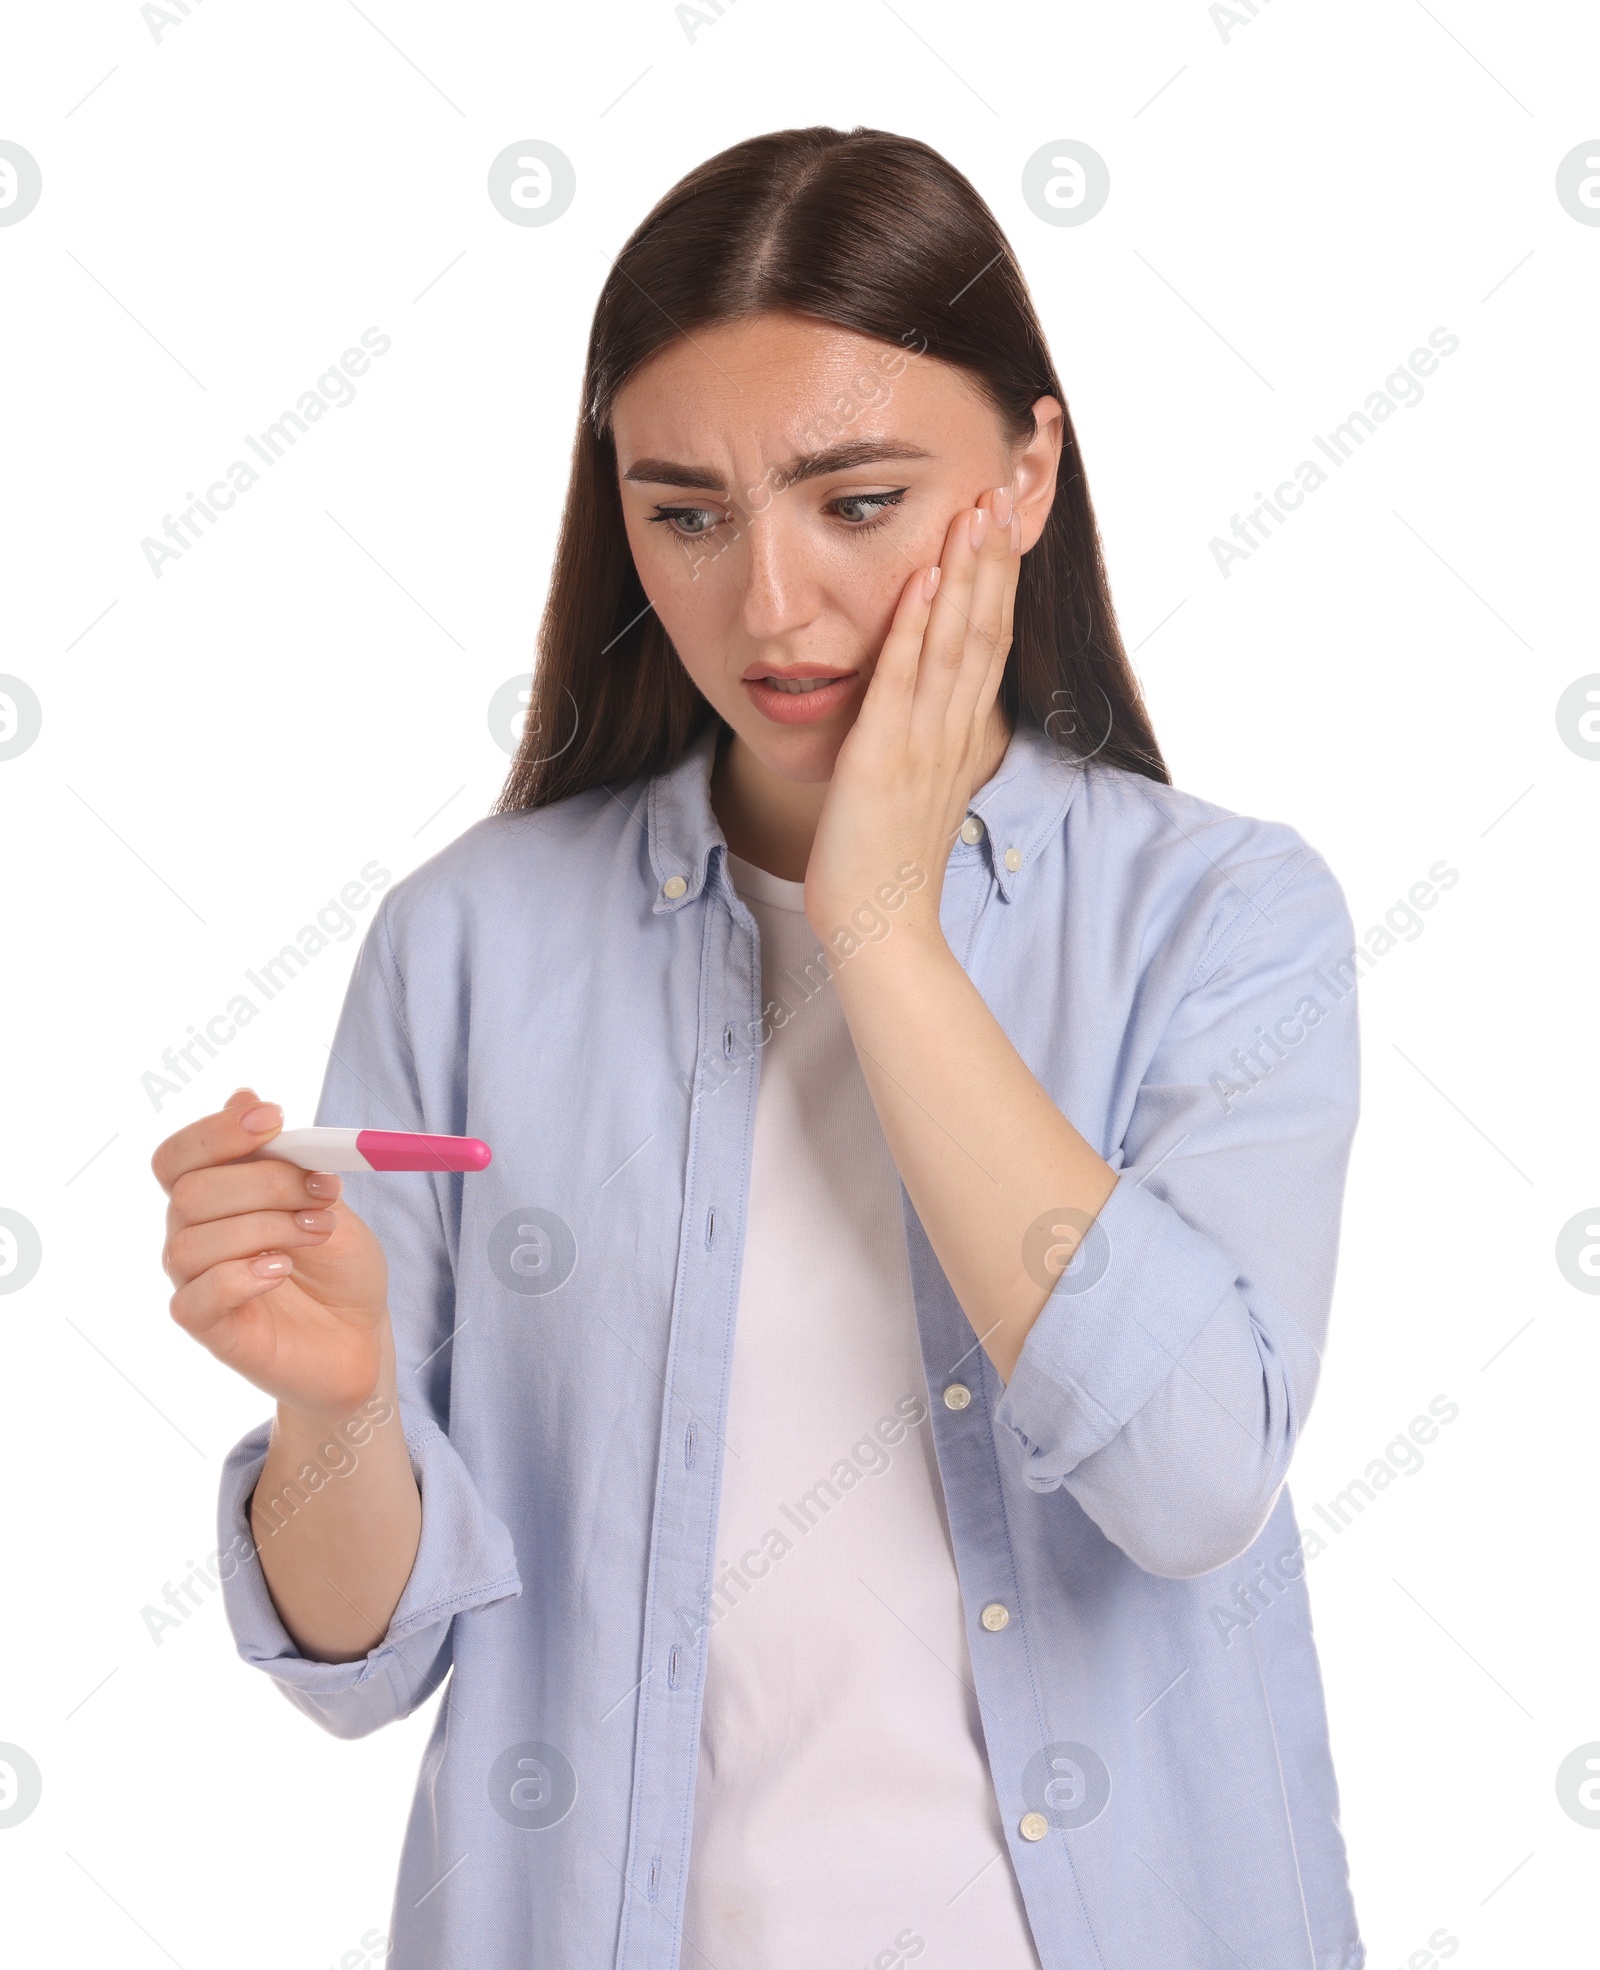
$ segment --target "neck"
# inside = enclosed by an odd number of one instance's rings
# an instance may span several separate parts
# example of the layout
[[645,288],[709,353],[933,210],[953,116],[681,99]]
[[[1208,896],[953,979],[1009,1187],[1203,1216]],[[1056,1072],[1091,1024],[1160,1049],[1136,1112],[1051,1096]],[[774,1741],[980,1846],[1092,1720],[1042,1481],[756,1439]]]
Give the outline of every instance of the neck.
[[[712,773],[710,792],[713,811],[733,854],[780,879],[804,881],[817,825],[831,781],[799,782],[772,771],[736,733],[720,744]],[[998,702],[993,706],[970,790],[973,795],[991,779],[1003,760],[1012,730]]]

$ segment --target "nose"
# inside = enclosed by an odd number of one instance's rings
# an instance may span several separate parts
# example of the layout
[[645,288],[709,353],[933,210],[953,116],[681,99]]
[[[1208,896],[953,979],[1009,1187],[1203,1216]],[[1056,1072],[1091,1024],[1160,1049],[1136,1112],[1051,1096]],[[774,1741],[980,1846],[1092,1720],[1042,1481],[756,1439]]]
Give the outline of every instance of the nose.
[[741,620],[747,635],[758,641],[778,640],[806,626],[816,614],[814,584],[805,567],[802,545],[783,524],[784,515],[770,508],[752,516],[745,535],[746,559],[745,586],[741,606]]

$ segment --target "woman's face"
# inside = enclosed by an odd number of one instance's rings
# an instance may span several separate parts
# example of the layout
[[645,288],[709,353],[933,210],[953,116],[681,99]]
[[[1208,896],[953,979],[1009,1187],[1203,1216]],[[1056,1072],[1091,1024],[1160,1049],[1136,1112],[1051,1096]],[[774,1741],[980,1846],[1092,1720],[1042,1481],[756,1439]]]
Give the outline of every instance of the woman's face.
[[670,344],[625,384],[613,405],[613,429],[628,538],[643,587],[695,685],[766,767],[790,781],[825,781],[857,712],[901,591],[913,572],[938,564],[950,520],[996,486],[1012,489],[1026,552],[1040,536],[1053,497],[1062,408],[1052,396],[1034,404],[1039,433],[1021,448],[1007,445],[998,414],[961,370],[935,359],[803,317],[772,314],[697,331]]

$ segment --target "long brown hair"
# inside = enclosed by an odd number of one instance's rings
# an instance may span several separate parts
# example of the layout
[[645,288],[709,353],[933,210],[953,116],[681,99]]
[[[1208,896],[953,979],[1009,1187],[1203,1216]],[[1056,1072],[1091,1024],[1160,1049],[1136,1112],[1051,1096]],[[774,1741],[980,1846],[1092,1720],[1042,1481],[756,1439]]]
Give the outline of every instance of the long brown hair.
[[[925,351],[970,373],[995,407],[1012,443],[1033,434],[1032,403],[1044,393],[1066,401],[1022,275],[998,223],[970,182],[924,143],[876,130],[811,127],[754,137],[706,161],[666,194],[625,243],[600,293],[589,342],[580,422],[522,742],[494,812],[534,809],[593,787],[668,769],[717,714],[689,678],[641,587],[626,538],[609,412],[622,383],[679,334],[769,311],[804,315],[918,354]],[[1022,560],[1001,700],[1013,723],[1045,730],[1069,753],[1094,756],[1163,783],[1169,778],[1116,625],[1092,507],[1070,418],[1064,416],[1063,453],[1054,503],[1039,541]]]

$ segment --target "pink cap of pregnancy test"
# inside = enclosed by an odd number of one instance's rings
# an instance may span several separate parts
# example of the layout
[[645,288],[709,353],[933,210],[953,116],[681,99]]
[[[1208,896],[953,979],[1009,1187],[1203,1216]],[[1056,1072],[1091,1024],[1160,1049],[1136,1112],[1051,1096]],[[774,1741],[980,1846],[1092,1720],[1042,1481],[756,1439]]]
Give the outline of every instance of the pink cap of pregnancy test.
[[485,1142],[472,1138],[362,1129],[356,1137],[356,1149],[374,1171],[416,1171],[475,1172],[488,1167],[492,1151]]

